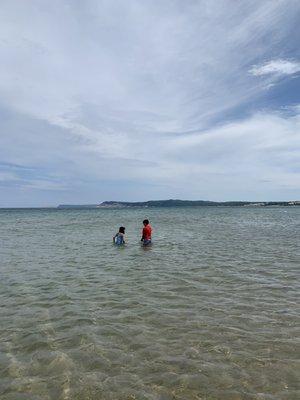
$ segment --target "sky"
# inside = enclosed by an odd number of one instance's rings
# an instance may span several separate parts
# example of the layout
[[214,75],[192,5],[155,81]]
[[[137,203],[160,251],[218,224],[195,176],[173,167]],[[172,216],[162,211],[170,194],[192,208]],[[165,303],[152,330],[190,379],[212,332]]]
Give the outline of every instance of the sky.
[[220,0],[216,1],[146,0],[45,0],[0,0],[0,207],[43,207],[61,204],[93,204],[108,200],[138,201],[162,199],[278,201],[300,200],[300,2],[296,0]]

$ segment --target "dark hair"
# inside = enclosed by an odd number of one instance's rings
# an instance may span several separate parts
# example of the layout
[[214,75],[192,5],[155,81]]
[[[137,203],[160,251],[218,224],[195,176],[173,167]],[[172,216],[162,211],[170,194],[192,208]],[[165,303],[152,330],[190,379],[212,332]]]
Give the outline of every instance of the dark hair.
[[149,224],[149,220],[148,219],[144,219],[146,220],[143,220],[143,224],[149,225],[147,224]]
[[123,233],[124,235],[125,231],[125,227],[121,226],[119,229],[119,233]]

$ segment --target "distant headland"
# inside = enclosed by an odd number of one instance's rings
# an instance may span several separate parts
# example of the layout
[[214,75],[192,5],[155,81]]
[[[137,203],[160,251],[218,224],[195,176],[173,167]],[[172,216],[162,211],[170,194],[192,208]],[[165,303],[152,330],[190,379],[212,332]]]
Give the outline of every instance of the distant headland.
[[198,200],[183,200],[171,199],[169,200],[156,200],[141,202],[106,201],[98,204],[75,205],[69,204],[61,204],[56,208],[63,209],[84,209],[111,208],[137,208],[170,207],[179,207],[220,206],[224,206],[255,207],[282,206],[300,206],[300,201],[276,201],[260,202],[238,201],[216,202],[212,201]]

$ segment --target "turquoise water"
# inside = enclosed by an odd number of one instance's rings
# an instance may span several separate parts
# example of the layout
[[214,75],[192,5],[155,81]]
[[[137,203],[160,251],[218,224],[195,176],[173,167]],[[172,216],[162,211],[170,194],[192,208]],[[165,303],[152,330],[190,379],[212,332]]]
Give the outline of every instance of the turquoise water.
[[[20,210],[0,210],[0,400],[47,399],[138,399],[182,400],[187,399],[300,399],[299,375],[299,267],[300,207],[254,208],[199,207],[178,209]],[[141,220],[149,217],[154,230],[154,246],[144,249],[140,245]],[[112,238],[120,225],[126,226],[127,247],[113,247]]]

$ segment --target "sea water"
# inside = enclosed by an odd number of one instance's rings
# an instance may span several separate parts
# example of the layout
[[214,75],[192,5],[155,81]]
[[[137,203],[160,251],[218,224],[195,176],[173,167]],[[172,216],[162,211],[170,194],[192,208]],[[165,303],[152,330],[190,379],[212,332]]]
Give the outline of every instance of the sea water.
[[[141,399],[180,400],[187,399],[299,399],[299,310],[299,267],[300,207],[194,207],[190,208],[160,208],[73,210],[42,209],[0,210],[0,400],[97,399],[112,400]],[[144,249],[140,243],[141,221],[148,217],[153,227],[153,246]],[[112,238],[120,226],[126,226],[126,247],[113,246]]]

